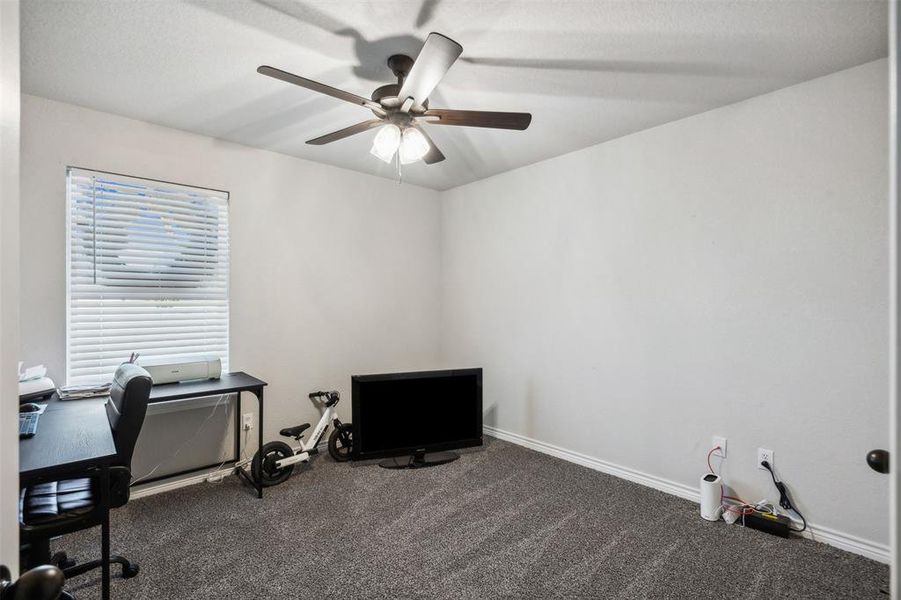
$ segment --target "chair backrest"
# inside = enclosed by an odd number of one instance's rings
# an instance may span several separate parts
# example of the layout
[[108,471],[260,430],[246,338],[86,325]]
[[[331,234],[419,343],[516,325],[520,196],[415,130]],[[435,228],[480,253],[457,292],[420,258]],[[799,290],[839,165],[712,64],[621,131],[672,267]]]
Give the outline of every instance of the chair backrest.
[[130,467],[133,452],[144,421],[152,384],[152,378],[146,370],[136,364],[124,363],[116,370],[110,391],[110,399],[106,405],[109,422],[112,430],[118,456],[116,462],[118,466]]

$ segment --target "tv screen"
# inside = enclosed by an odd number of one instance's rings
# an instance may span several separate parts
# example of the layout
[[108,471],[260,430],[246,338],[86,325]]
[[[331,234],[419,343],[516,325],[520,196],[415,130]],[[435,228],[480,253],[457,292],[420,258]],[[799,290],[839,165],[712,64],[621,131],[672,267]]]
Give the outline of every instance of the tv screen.
[[352,380],[352,405],[353,455],[355,459],[362,459],[417,454],[482,445],[482,369],[477,369],[454,370],[354,376]]

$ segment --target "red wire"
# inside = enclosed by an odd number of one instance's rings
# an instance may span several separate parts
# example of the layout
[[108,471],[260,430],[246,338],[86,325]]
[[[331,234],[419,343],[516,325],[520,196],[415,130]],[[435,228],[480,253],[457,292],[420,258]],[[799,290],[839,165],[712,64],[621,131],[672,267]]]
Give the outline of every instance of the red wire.
[[720,446],[716,446],[709,451],[707,457],[707,462],[708,468],[710,473],[716,474],[713,469],[711,464],[710,459],[712,455],[715,451],[720,449]]
[[[748,503],[739,498],[725,495],[722,484],[721,485],[721,502],[726,511],[735,512],[741,515],[749,514],[754,510],[747,506]],[[725,499],[733,500],[737,502],[744,506],[744,507],[739,510],[737,510],[733,507],[725,504],[723,501]]]
[[[739,510],[725,504],[722,500],[732,500],[741,504],[742,505],[747,505],[748,503],[739,498],[731,496],[725,495],[723,483],[721,485],[721,504],[723,504],[724,509],[732,512],[736,512],[742,515],[750,514],[753,509],[746,507]],[[721,446],[716,446],[709,451],[707,457],[707,463],[709,472],[717,475],[714,470],[710,461],[712,454],[717,450],[721,449]]]

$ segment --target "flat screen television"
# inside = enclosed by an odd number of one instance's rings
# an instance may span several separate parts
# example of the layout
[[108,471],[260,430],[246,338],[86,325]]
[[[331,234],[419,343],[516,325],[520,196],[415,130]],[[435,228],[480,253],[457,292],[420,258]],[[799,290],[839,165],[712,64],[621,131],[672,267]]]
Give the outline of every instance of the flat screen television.
[[[394,457],[379,464],[387,468],[414,468],[446,463],[460,456],[448,450],[482,445],[482,368],[467,369],[352,376],[352,456],[355,460]],[[395,457],[408,457],[402,461]]]

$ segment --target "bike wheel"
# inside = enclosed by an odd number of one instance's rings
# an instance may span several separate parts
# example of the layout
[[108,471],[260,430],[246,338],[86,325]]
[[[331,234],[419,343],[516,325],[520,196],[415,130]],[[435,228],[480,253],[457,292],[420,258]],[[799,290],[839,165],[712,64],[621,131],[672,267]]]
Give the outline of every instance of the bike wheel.
[[333,430],[328,441],[328,449],[329,453],[334,460],[338,462],[345,462],[350,459],[352,447],[352,442],[351,423],[345,423]]
[[293,451],[289,445],[279,441],[274,441],[264,445],[262,449],[255,454],[252,461],[252,474],[255,479],[261,481],[264,487],[270,487],[284,482],[292,473],[294,469],[294,464],[280,468],[276,466],[277,461],[293,456]]

